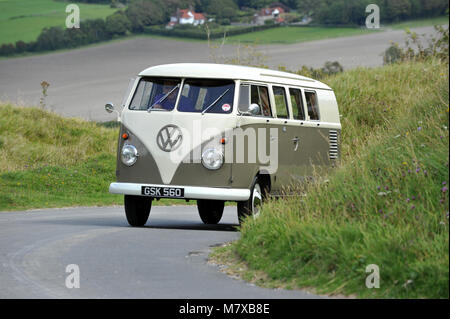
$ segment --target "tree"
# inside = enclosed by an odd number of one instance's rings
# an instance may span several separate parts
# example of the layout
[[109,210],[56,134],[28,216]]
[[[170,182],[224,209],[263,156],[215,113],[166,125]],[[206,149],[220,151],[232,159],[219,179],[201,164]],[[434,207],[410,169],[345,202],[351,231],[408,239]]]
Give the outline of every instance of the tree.
[[80,29],[86,34],[87,42],[92,43],[110,39],[110,35],[108,33],[106,29],[106,24],[104,20],[102,19],[96,19],[94,20],[86,20],[81,22],[81,27]]
[[164,7],[164,5],[161,1],[157,0],[138,0],[138,1],[131,2],[126,11],[126,15],[131,23],[131,30],[134,32],[142,32],[144,26],[163,24],[169,20],[169,14],[168,9]]
[[251,8],[260,9],[266,7],[271,4],[275,0],[238,0],[237,3],[239,7],[247,7]]
[[9,43],[10,44],[4,44],[0,46],[0,56],[6,56],[11,55],[15,53],[15,49],[13,44]]
[[27,49],[27,44],[23,41],[20,40],[15,43],[15,49],[16,53],[22,53],[26,51]]
[[123,11],[119,11],[111,15],[106,18],[106,31],[109,35],[113,36],[118,35],[125,35],[127,31],[131,30],[131,23],[128,18]]
[[216,1],[212,1],[205,7],[205,12],[211,15],[213,15],[218,19],[232,19],[236,17],[238,8],[236,4],[233,0],[214,0]]
[[47,28],[44,28],[38,37],[36,41],[36,48],[35,46],[36,51],[55,50],[60,49],[66,47],[67,42],[65,38],[65,33],[63,29],[58,26]]

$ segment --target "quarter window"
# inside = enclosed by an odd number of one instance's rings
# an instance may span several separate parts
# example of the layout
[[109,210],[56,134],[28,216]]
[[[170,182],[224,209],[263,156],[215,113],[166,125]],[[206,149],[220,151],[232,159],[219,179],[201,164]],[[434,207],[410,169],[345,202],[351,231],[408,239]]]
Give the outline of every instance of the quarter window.
[[277,118],[283,118],[287,119],[289,116],[288,111],[288,107],[286,97],[285,89],[282,87],[278,87],[274,86],[273,89]]
[[303,102],[301,90],[299,89],[290,88],[289,90],[291,103],[292,106],[293,118],[299,120],[305,120],[305,118]]
[[319,113],[318,109],[317,96],[315,92],[307,91],[306,90],[305,95],[307,104],[308,112],[308,113],[310,120],[319,120]]

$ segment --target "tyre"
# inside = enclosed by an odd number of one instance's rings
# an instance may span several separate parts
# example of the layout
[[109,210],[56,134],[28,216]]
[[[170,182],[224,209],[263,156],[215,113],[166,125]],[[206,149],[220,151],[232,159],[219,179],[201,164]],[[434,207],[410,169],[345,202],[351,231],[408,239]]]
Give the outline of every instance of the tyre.
[[197,205],[199,214],[202,221],[206,224],[218,224],[221,219],[223,214],[224,208],[224,201],[212,200],[197,200]]
[[260,211],[260,207],[262,203],[266,196],[267,191],[264,186],[261,182],[259,177],[257,176],[254,180],[251,187],[251,192],[250,197],[247,201],[243,201],[237,202],[237,207],[239,223],[241,223],[243,219],[247,216],[253,216],[255,219],[259,215]]
[[148,197],[129,195],[124,195],[124,202],[126,217],[129,224],[134,227],[139,227],[144,226],[148,219],[150,213],[151,207],[152,199]]

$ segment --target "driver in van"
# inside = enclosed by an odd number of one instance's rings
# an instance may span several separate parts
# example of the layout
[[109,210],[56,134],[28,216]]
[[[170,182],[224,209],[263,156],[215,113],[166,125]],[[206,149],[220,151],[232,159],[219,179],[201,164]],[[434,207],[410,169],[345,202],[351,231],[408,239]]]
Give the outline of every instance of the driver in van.
[[[179,81],[166,80],[163,82],[162,93],[157,95],[154,100],[155,101],[151,108],[158,109],[172,110],[174,108],[176,101],[179,89]],[[194,109],[194,105],[190,99],[182,95],[180,98],[180,102],[179,105],[184,109]],[[170,94],[167,96],[165,95]]]

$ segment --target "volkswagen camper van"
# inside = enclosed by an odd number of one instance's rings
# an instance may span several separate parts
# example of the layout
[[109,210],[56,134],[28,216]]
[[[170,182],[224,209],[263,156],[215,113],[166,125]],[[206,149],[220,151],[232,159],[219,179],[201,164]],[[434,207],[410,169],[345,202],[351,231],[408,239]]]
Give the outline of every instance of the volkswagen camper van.
[[126,217],[131,226],[142,226],[147,222],[153,201],[162,198],[170,198],[184,200],[196,200],[200,219],[207,224],[217,224],[221,219],[226,201],[237,201],[237,213],[240,221],[246,215],[258,214],[262,202],[269,195],[278,196],[289,194],[290,186],[303,182],[312,176],[318,168],[327,168],[333,166],[339,156],[339,137],[341,128],[338,107],[333,90],[325,84],[310,78],[290,73],[258,68],[230,65],[194,63],[178,63],[151,67],[141,72],[133,84],[130,93],[121,109],[115,109],[110,103],[105,106],[107,112],[117,112],[120,126],[117,154],[116,182],[110,183],[109,192],[115,194],[123,194]]

